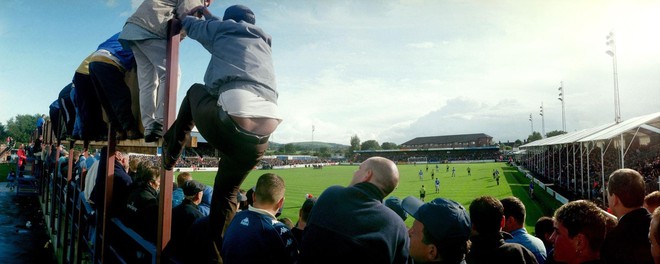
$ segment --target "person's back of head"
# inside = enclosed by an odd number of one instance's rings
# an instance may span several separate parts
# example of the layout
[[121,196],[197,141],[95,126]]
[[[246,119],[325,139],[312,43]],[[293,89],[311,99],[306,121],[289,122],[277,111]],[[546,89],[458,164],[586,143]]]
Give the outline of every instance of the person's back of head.
[[654,191],[645,196],[644,203],[644,208],[646,208],[649,213],[653,213],[658,206],[660,206],[660,191]]
[[554,231],[554,221],[551,217],[545,216],[543,216],[539,218],[535,224],[535,236],[542,240],[547,249],[548,248],[552,247],[553,242],[550,239],[550,237]]
[[[643,206],[645,195],[645,184],[643,176],[638,172],[632,169],[622,168],[624,169],[619,169],[613,172],[609,177],[607,188],[610,197],[616,195],[620,201],[622,206],[628,209],[633,209],[640,208]],[[620,217],[624,214],[617,213],[616,208],[611,208],[614,210],[616,217]]]
[[651,245],[651,254],[653,258],[655,263],[660,263],[660,209],[657,209],[652,212],[652,219],[650,224],[648,237]]
[[510,196],[500,200],[504,208],[505,224],[503,228],[504,231],[509,232],[516,230],[523,227],[525,222],[526,210],[525,206],[522,201],[518,198],[514,196]]
[[299,221],[305,223],[306,223],[309,218],[309,216],[313,207],[317,200],[317,198],[315,197],[310,197],[312,198],[307,198],[303,203],[299,211]]
[[384,201],[385,205],[396,213],[405,221],[407,218],[407,214],[405,210],[403,208],[401,204],[401,200],[398,197],[392,196],[388,198]]
[[177,185],[180,189],[183,186],[186,181],[192,180],[192,177],[190,173],[188,172],[182,172],[177,175]]
[[275,214],[281,206],[283,202],[285,191],[285,184],[283,179],[279,176],[275,174],[271,173],[266,173],[261,175],[257,181],[256,187],[254,193],[254,207],[271,211],[272,210]]
[[227,8],[224,13],[223,20],[228,20],[230,19],[239,22],[243,21],[254,25],[256,22],[256,18],[254,13],[251,9],[246,6],[242,5],[234,5]]
[[371,157],[360,164],[359,171],[363,172],[362,176],[358,175],[354,176],[350,185],[365,181],[365,180],[377,186],[383,192],[385,196],[389,195],[398,185],[399,181],[399,172],[395,163],[388,159],[381,157]]
[[614,218],[607,215],[595,203],[585,200],[576,200],[563,205],[557,209],[554,216],[556,229],[553,235],[555,248],[554,255],[556,261],[579,261],[575,263],[580,263],[600,258],[600,249],[603,244],[606,235],[608,231],[613,225]]
[[195,204],[200,204],[202,199],[203,199],[203,191],[205,190],[206,186],[203,184],[195,180],[189,180],[184,183],[182,187],[183,192],[186,200],[188,200],[194,203]]
[[503,224],[504,210],[502,203],[492,196],[482,196],[473,200],[469,207],[470,217],[472,224],[473,230],[480,234],[487,234],[500,232]]

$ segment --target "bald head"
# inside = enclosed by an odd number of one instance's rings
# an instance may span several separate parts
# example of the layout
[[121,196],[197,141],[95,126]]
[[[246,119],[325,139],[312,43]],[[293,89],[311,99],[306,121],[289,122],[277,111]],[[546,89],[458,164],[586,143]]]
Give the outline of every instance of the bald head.
[[385,196],[389,194],[397,187],[399,180],[399,171],[395,164],[391,160],[381,157],[371,157],[360,164],[359,169],[355,172],[350,185],[353,185],[362,182],[369,182],[375,185],[384,192]]

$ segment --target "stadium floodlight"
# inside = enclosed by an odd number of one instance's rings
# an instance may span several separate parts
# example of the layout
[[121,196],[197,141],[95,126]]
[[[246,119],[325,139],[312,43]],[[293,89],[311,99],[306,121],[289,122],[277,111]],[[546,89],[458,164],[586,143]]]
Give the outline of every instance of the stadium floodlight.
[[[610,30],[610,32],[606,37],[606,43],[609,48],[610,49],[605,52],[612,57],[613,67],[614,92],[615,121],[617,124],[621,122],[620,101],[619,96],[618,77],[617,70],[616,47],[614,32]],[[624,159],[624,142],[623,133],[621,133],[619,146],[620,152],[620,164],[621,168],[625,168]]]
[[542,101],[540,108],[540,113],[539,113],[542,118],[542,138],[545,138],[545,133],[544,118],[543,107],[543,103]]
[[565,102],[564,93],[563,82],[564,81],[560,82],[560,87],[558,88],[559,92],[559,96],[558,101],[559,99],[562,103],[562,129],[565,133],[566,131],[565,112]]

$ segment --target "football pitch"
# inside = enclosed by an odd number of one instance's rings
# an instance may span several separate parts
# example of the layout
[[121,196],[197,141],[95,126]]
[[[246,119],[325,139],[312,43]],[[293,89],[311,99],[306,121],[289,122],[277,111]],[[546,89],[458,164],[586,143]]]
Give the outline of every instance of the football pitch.
[[[447,198],[454,200],[464,205],[467,209],[474,198],[485,195],[493,196],[499,199],[512,195],[521,198],[527,209],[526,228],[533,235],[535,220],[544,215],[550,215],[561,204],[536,187],[534,200],[528,196],[529,180],[514,167],[509,166],[502,162],[491,163],[450,164],[447,171],[447,164],[438,164],[438,169],[434,173],[440,180],[439,192],[435,193],[435,185],[431,177],[432,170],[436,170],[436,164],[428,164],[427,172],[427,164],[407,165],[398,165],[400,176],[400,182],[398,188],[389,195],[402,199],[408,196],[414,196],[419,198],[419,191],[423,184],[426,190],[426,203],[438,197]],[[282,213],[280,218],[287,217],[295,223],[298,218],[298,211],[308,193],[318,197],[328,187],[334,185],[346,186],[350,183],[353,173],[357,169],[357,165],[340,165],[336,166],[326,166],[321,169],[305,168],[278,169],[272,170],[255,170],[251,172],[240,188],[247,190],[254,186],[259,176],[265,173],[274,173],[281,176],[285,180],[286,188],[285,200]],[[199,172],[192,172],[193,178],[207,185],[212,186],[214,181],[215,172]],[[500,182],[498,186],[492,174],[495,169],[500,171]],[[412,217],[408,217],[405,224],[410,227],[413,221]],[[421,169],[423,173],[423,180],[418,176]],[[455,168],[456,176],[452,177],[452,168]],[[468,166],[471,170],[471,177],[467,171]]]

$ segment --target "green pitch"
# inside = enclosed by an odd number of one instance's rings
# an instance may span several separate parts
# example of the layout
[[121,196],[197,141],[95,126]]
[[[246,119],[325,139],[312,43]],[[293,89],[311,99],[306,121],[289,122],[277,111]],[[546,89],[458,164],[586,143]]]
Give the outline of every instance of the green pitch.
[[[474,163],[472,164],[449,164],[449,170],[446,169],[447,164],[439,164],[434,176],[440,178],[440,191],[436,194],[434,183],[431,179],[431,173],[435,168],[435,164],[428,164],[428,172],[426,164],[410,165],[399,165],[400,181],[398,188],[389,196],[396,196],[402,199],[408,196],[414,196],[419,198],[419,190],[423,184],[426,190],[426,203],[437,197],[449,198],[463,204],[467,209],[472,200],[479,196],[487,195],[502,198],[513,195],[519,197],[525,205],[527,210],[526,229],[533,234],[535,221],[541,216],[550,215],[560,204],[550,197],[536,186],[536,199],[532,200],[528,194],[529,180],[514,167],[510,167],[505,163]],[[347,186],[351,180],[353,173],[358,166],[327,166],[321,169],[303,168],[268,170],[255,170],[250,173],[241,187],[246,190],[254,186],[259,176],[268,172],[277,174],[284,178],[286,185],[286,192],[284,206],[281,218],[287,217],[295,223],[298,218],[298,211],[308,193],[318,197],[328,187],[334,185]],[[192,172],[193,178],[207,185],[212,186],[214,181],[215,172]],[[492,175],[494,169],[500,170],[500,182],[498,186]],[[408,217],[406,224],[411,227],[413,219]],[[424,174],[421,181],[418,175],[420,168]],[[452,168],[456,168],[456,176],[452,177]],[[466,172],[469,166],[471,170],[471,176]]]

